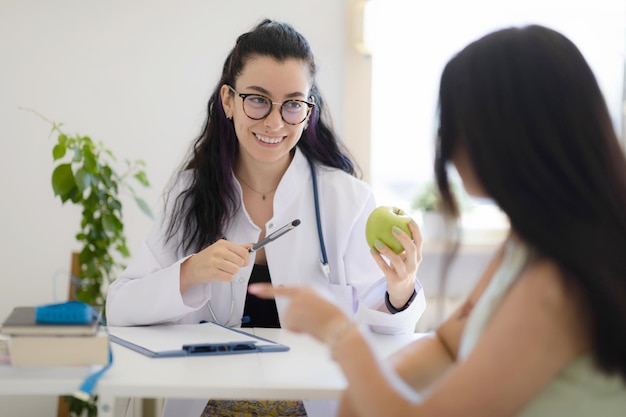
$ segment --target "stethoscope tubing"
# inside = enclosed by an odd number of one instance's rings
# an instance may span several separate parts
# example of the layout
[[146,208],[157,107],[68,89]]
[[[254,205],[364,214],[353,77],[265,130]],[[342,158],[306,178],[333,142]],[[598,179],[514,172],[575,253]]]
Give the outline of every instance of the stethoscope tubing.
[[[320,265],[325,276],[329,283],[331,282],[331,273],[326,250],[323,233],[319,203],[319,196],[316,169],[314,163],[309,160],[312,181],[316,223],[318,238],[321,252]],[[212,320],[216,323],[225,326],[231,327],[239,325],[243,321],[239,320],[235,323],[231,323],[234,310],[234,282],[230,282],[230,296],[231,300],[228,318],[224,324],[219,321],[210,304],[210,299],[206,304],[211,315]]]

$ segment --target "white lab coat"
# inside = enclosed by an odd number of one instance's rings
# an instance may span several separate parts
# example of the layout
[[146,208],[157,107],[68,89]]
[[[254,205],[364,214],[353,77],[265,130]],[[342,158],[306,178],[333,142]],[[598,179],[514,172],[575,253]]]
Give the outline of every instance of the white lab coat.
[[[297,148],[294,158],[277,188],[274,198],[273,216],[265,225],[268,234],[298,218],[302,224],[265,247],[267,261],[273,285],[312,285],[328,291],[334,300],[349,313],[355,313],[355,320],[369,325],[374,332],[391,334],[414,331],[417,321],[425,309],[425,300],[420,283],[416,281],[417,297],[407,310],[393,315],[387,312],[384,305],[386,279],[371,257],[365,238],[365,225],[367,218],[376,205],[372,191],[368,185],[340,170],[317,166],[320,213],[323,235],[330,267],[330,283],[320,265],[321,251],[318,237],[312,183],[308,161]],[[217,282],[194,286],[181,296],[179,289],[180,264],[187,258],[176,251],[181,235],[164,245],[163,238],[171,204],[177,194],[188,186],[188,177],[184,174],[178,181],[169,201],[170,205],[155,225],[133,260],[119,278],[112,283],[108,291],[106,307],[108,325],[123,326],[163,323],[195,323],[213,320],[207,304],[209,303],[219,323],[237,327],[241,324],[247,287],[254,260],[236,274],[233,283]],[[259,241],[261,229],[252,222],[242,203],[242,210],[237,211],[223,238],[242,244]],[[180,414],[183,410],[190,409],[189,400],[178,400],[179,406],[172,408],[175,402],[166,405],[164,415],[198,417],[207,400],[195,401],[199,405],[189,414]],[[283,317],[287,301],[283,299],[276,299],[279,318]],[[307,403],[307,413],[311,417],[318,414]]]

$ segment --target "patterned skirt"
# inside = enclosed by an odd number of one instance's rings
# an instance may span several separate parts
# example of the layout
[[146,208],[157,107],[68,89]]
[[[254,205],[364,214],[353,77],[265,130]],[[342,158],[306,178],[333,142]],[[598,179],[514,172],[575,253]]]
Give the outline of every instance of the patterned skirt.
[[203,412],[200,417],[307,417],[302,401],[288,401],[246,400],[209,400]]

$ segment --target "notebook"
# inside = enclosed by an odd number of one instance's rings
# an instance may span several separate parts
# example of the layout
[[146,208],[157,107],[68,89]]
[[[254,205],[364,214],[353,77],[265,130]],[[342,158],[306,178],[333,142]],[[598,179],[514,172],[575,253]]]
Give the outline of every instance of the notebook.
[[26,368],[41,367],[75,366],[98,365],[107,365],[109,358],[109,343],[108,336],[105,331],[101,330],[93,336],[71,336],[67,335],[61,336],[26,336],[22,335],[8,339],[8,349],[12,366]]
[[1,333],[12,336],[24,335],[33,336],[53,335],[62,336],[92,336],[97,333],[99,326],[99,322],[98,317],[94,317],[90,323],[82,324],[75,324],[41,323],[36,321],[36,307],[15,307],[8,317],[5,320],[0,328]]

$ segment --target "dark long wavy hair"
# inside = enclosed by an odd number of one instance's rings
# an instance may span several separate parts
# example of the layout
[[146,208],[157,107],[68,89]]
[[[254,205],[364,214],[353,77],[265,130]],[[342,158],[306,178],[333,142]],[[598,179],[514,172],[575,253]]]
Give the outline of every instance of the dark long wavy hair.
[[487,193],[508,216],[513,230],[541,255],[554,260],[559,266],[576,303],[580,305],[582,316],[587,316],[592,353],[599,368],[609,373],[619,373],[626,381],[626,242],[626,162],[602,94],[592,71],[576,46],[564,36],[548,28],[534,25],[521,28],[509,28],[489,34],[466,47],[448,63],[442,74],[439,96],[439,134],[436,151],[435,174],[448,214],[459,215],[450,189],[446,169],[459,143],[467,150],[477,175]]
[[238,142],[232,121],[225,118],[221,100],[220,91],[222,84],[236,85],[236,81],[250,58],[260,56],[270,57],[280,62],[291,59],[300,60],[308,66],[311,77],[311,96],[316,104],[311,113],[308,124],[297,145],[308,159],[316,163],[340,169],[355,176],[359,175],[356,166],[347,150],[334,131],[322,97],[315,82],[316,66],[312,50],[306,39],[289,24],[265,19],[250,31],[239,36],[234,47],[225,60],[221,77],[209,99],[207,107],[207,116],[201,133],[194,143],[179,172],[190,170],[192,174],[191,185],[176,197],[165,240],[169,240],[182,230],[183,238],[177,249],[184,255],[201,250],[221,238],[233,215],[239,209],[240,201],[233,182],[233,165],[239,150]]

